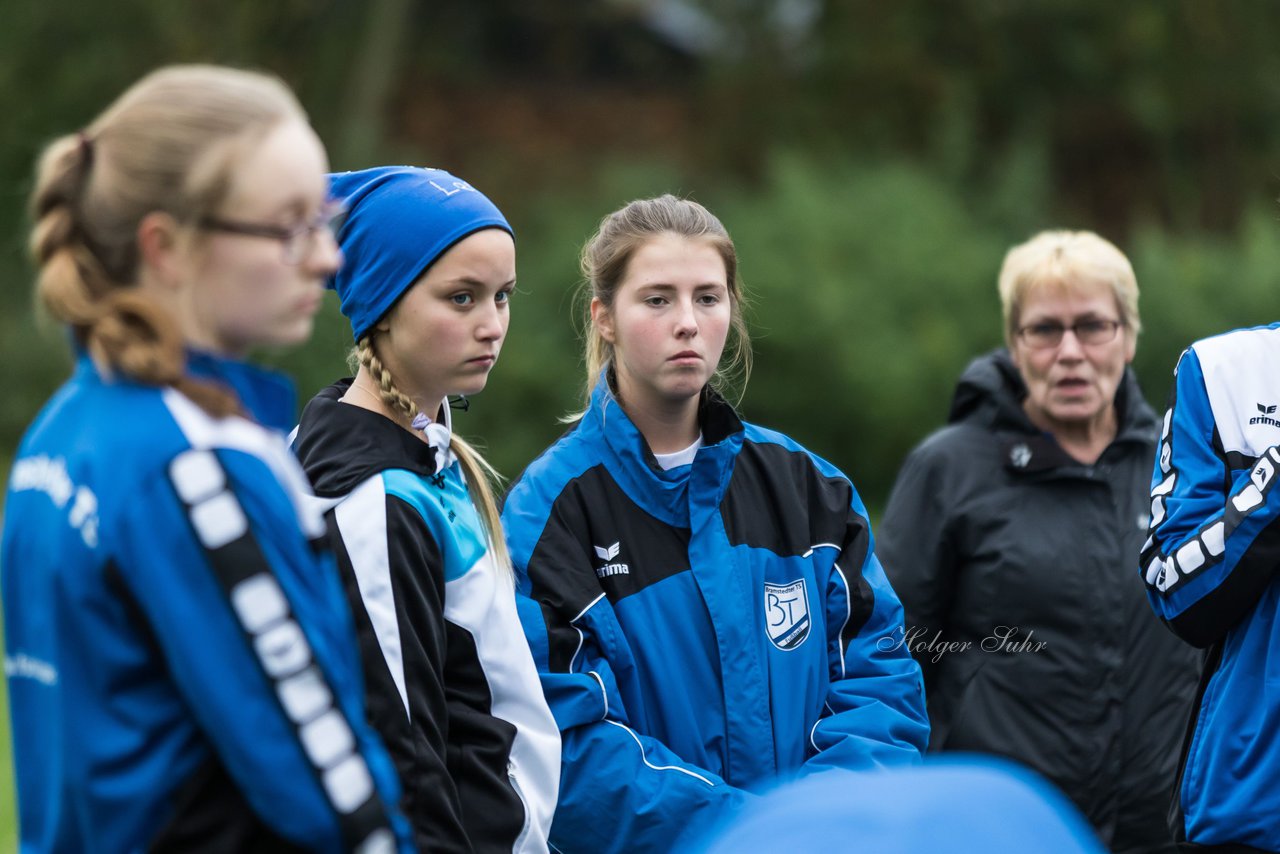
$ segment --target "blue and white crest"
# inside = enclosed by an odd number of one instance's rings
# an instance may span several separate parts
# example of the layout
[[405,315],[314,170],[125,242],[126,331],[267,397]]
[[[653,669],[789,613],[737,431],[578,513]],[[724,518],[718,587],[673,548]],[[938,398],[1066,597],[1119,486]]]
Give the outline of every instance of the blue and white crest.
[[811,624],[805,581],[802,577],[786,585],[764,584],[764,596],[766,631],[771,642],[778,648],[784,651],[794,649],[801,645],[809,635]]

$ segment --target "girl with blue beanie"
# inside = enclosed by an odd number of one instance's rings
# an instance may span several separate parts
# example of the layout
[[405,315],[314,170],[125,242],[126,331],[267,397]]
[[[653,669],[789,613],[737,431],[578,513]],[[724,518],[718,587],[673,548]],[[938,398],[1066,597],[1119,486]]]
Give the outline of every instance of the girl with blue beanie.
[[346,200],[347,213],[338,235],[346,263],[332,280],[357,345],[351,357],[357,373],[320,392],[303,412],[294,445],[318,495],[327,500],[340,538],[339,563],[356,618],[365,668],[369,718],[390,748],[406,791],[403,805],[422,851],[544,852],[558,791],[560,740],[518,619],[513,577],[491,484],[496,475],[477,452],[452,432],[448,396],[479,393],[497,359],[509,323],[509,300],[515,285],[515,254],[512,228],[492,202],[465,182],[439,169],[382,167],[332,176],[334,192]]

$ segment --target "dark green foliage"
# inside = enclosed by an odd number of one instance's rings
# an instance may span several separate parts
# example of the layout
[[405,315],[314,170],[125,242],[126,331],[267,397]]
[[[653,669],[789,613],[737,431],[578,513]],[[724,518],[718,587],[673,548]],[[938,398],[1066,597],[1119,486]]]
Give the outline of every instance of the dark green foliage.
[[[1021,205],[1011,203],[1012,189],[996,182],[979,194],[965,193],[929,167],[899,159],[852,163],[788,151],[771,157],[759,181],[693,193],[721,216],[738,244],[757,361],[741,407],[748,418],[788,433],[850,473],[872,508],[882,505],[902,457],[916,441],[944,422],[954,382],[971,357],[1003,343],[995,277],[1006,249],[1042,228],[1083,224],[1055,219],[1034,200],[1045,198],[1032,179]],[[520,287],[512,305],[511,332],[489,386],[454,423],[463,433],[481,438],[496,466],[512,478],[565,427],[555,419],[577,407],[584,374],[580,355],[577,250],[603,213],[636,196],[690,190],[684,178],[666,168],[605,166],[593,186],[539,197],[520,207],[543,215],[516,218]],[[1136,367],[1152,402],[1161,408],[1179,351],[1197,337],[1270,319],[1269,306],[1280,300],[1280,229],[1270,210],[1254,210],[1232,236],[1171,236],[1159,229],[1142,228],[1123,246],[1138,270],[1144,330]],[[351,335],[331,304],[308,347],[279,359],[307,391],[340,374]],[[1037,160],[1033,152],[1013,151],[1005,158],[1011,165]]]

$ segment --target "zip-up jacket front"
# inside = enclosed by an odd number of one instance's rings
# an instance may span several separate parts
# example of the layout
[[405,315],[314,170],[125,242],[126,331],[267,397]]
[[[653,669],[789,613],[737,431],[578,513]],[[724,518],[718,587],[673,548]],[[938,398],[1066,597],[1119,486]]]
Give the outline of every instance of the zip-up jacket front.
[[404,807],[423,851],[545,852],[559,782],[560,740],[521,627],[510,572],[497,564],[458,463],[437,465],[437,449],[382,415],[339,401],[351,382],[345,379],[322,391],[306,407],[294,442],[298,455],[337,525],[339,564],[356,618],[366,674],[370,720],[388,743],[406,790]]
[[1203,846],[1234,845],[1230,850],[1280,851],[1280,758],[1274,740],[1280,729],[1280,593],[1276,570],[1280,562],[1280,490],[1273,488],[1280,463],[1280,390],[1275,379],[1280,367],[1280,324],[1236,331],[1197,342],[1183,354],[1177,367],[1173,399],[1164,421],[1160,448],[1152,479],[1152,529],[1140,561],[1152,607],[1175,633],[1193,645],[1210,648],[1194,722],[1188,732],[1174,813],[1175,827],[1192,843]]
[[1029,420],[1023,408],[1026,385],[1004,349],[974,359],[959,379],[948,424],[924,440],[903,463],[880,525],[880,555],[906,610],[908,633],[903,639],[924,667],[934,750],[992,753],[1015,759],[1047,777],[1081,808],[1109,849],[1119,854],[1164,854],[1174,849],[1166,818],[1179,741],[1192,705],[1200,656],[1169,633],[1151,615],[1133,566],[1147,529],[1147,488],[1159,423],[1128,371],[1114,400],[1117,434],[1093,465],[1081,464]]
[[[9,479],[2,550],[6,653],[22,850],[48,852],[171,850],[386,850],[399,842],[411,851],[406,823],[392,811],[399,795],[392,764],[365,721],[355,640],[320,513],[306,503],[311,492],[282,435],[238,416],[214,419],[177,391],[104,378],[82,357],[73,376],[44,408],[22,441]],[[191,369],[231,386],[259,417],[292,409],[290,388],[244,365],[196,356]]]
[[865,512],[853,485],[840,472],[781,434],[740,422],[730,405],[706,391],[699,413],[704,442],[691,464],[663,471],[602,378],[583,418],[526,471],[507,496],[503,518],[520,581],[541,607],[521,612],[564,743],[562,787],[551,842],[562,851],[671,851],[680,838],[741,807],[753,791],[783,778],[832,767],[856,769],[916,762],[929,737],[918,668],[907,652],[886,641],[902,628],[901,608],[875,556]]

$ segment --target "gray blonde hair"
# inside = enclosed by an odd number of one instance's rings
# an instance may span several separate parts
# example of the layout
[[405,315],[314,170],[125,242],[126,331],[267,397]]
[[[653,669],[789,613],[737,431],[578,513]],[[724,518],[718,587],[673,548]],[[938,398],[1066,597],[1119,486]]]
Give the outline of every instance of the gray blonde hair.
[[1071,289],[1089,283],[1107,285],[1114,296],[1122,324],[1136,336],[1141,328],[1138,306],[1138,287],[1133,269],[1127,257],[1111,242],[1090,231],[1048,230],[1039,233],[1027,241],[1010,249],[1005,256],[998,280],[1006,340],[1012,346],[1027,295],[1049,285]]

